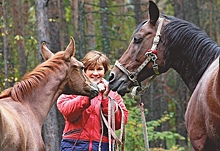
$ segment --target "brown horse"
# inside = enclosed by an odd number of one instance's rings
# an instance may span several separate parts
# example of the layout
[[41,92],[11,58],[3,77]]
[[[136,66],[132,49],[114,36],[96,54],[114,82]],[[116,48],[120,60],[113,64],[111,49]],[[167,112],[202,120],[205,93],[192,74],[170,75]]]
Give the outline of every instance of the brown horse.
[[96,86],[91,83],[85,75],[83,71],[83,64],[74,58],[75,52],[75,44],[72,37],[71,40],[65,51],[61,51],[55,54],[55,55],[47,48],[45,44],[42,44],[42,52],[43,58],[48,61],[43,62],[45,63],[40,64],[31,72],[25,75],[21,81],[16,83],[13,87],[5,90],[0,96],[0,151],[41,151],[45,150],[44,142],[43,142],[41,134],[41,129],[44,122],[51,108],[54,103],[62,93],[71,94],[71,93],[88,96],[92,98],[96,96],[98,92]]
[[220,78],[219,63],[220,47],[204,33],[201,29],[186,21],[170,16],[162,15],[160,16],[158,8],[154,2],[150,1],[149,4],[149,19],[141,23],[135,31],[132,39],[126,51],[116,63],[110,74],[109,80],[110,87],[113,91],[117,91],[122,95],[129,92],[131,87],[137,85],[142,81],[152,76],[166,72],[168,69],[172,68],[177,71],[193,94],[190,99],[185,116],[186,127],[189,134],[192,145],[195,150],[202,151],[213,151],[220,150]]

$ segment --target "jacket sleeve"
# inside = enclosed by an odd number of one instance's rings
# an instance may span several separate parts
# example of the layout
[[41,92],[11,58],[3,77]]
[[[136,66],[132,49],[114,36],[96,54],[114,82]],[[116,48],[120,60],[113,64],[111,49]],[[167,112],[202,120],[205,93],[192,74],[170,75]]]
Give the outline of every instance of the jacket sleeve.
[[57,104],[57,106],[59,110],[62,114],[66,120],[71,122],[77,119],[82,113],[82,112],[90,106],[90,102],[89,98],[85,96],[67,95],[62,94],[58,99]]
[[[127,124],[128,118],[128,111],[124,103],[123,104],[123,100],[121,96],[116,92],[111,91],[109,97],[113,98],[115,100],[115,104],[116,102],[118,106],[117,110],[115,106],[115,108],[116,112],[115,115],[115,129],[117,130],[121,128],[122,116],[122,112],[123,111],[124,114],[125,124]],[[108,115],[108,98],[103,100],[102,101],[102,110],[105,115]],[[121,111],[120,108],[121,108],[123,110]]]

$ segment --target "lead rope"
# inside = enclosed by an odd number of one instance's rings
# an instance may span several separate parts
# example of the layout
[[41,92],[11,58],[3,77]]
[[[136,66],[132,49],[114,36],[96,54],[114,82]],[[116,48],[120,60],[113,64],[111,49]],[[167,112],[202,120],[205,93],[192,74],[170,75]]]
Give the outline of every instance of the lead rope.
[[142,120],[142,123],[144,135],[144,139],[146,151],[149,151],[149,147],[148,134],[147,129],[145,116],[144,111],[144,106],[143,108],[144,104],[144,103],[141,102],[139,105],[140,107],[141,116]]
[[[112,112],[112,110],[113,110],[114,113],[114,109],[112,109],[112,106],[113,106],[112,103],[111,99],[108,99],[108,126],[109,124],[110,128],[111,126],[114,133],[115,129],[113,125],[114,125],[113,120],[114,115]],[[115,144],[114,140],[112,141],[111,139],[111,130],[112,129],[108,128],[108,135],[109,147],[109,151],[112,151],[111,148],[111,146],[113,147],[113,149],[114,151],[114,142]],[[111,140],[112,142],[112,145],[111,144]],[[113,116],[111,115],[113,114]]]
[[140,95],[139,101],[139,105],[141,114],[142,122],[144,136],[144,140],[146,151],[149,151],[149,144],[148,135],[146,122],[144,110],[144,103],[142,101],[142,97],[145,92],[149,87],[150,85],[156,77],[158,75],[153,75],[155,76],[152,76],[150,80],[149,80],[147,85],[145,85],[147,86],[143,88],[140,86],[135,86],[132,90],[131,94],[133,99],[135,100],[136,98],[134,97],[138,95],[139,97]]
[[[119,150],[121,144],[121,151],[124,151],[125,139],[125,121],[124,112],[121,107],[122,106],[119,106],[115,100],[110,97],[109,96],[108,111],[108,115],[104,115],[102,111],[102,109],[100,109],[102,121],[101,123],[102,125],[102,129],[104,128],[103,123],[103,121],[108,130],[108,137],[109,147],[109,151],[114,151],[115,147],[116,149],[116,151],[120,151]],[[120,136],[119,139],[115,132],[115,114],[118,110],[119,108],[122,116],[121,121],[121,129]],[[102,140],[103,132],[102,130],[102,135],[100,139],[99,146],[99,151],[101,151],[101,145],[100,145]],[[108,116],[108,120],[107,121],[105,116]]]

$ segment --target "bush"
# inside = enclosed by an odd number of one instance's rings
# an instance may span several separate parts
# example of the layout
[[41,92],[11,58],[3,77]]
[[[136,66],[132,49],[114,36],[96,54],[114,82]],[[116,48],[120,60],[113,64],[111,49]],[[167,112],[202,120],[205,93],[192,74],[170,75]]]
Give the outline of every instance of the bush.
[[[124,97],[124,101],[128,110],[129,110],[129,116],[128,123],[126,126],[126,143],[125,141],[126,150],[139,151],[144,151],[146,150],[144,140],[144,136],[142,122],[140,109],[136,102],[132,98],[127,95],[125,96]],[[147,121],[146,125],[147,125],[148,138],[148,142],[151,142],[159,140],[165,140],[166,142],[167,149],[171,151],[176,150],[180,151],[185,149],[184,148],[177,145],[176,142],[177,139],[182,140],[186,139],[185,138],[177,133],[170,131],[159,132],[155,130],[158,127],[163,123],[174,118],[173,113],[167,113],[163,115],[162,115],[160,119],[155,120],[151,121]],[[150,150],[154,151],[155,150],[159,151],[160,150],[166,150],[162,148],[151,148]],[[146,108],[145,111],[145,116],[146,116],[148,112]]]

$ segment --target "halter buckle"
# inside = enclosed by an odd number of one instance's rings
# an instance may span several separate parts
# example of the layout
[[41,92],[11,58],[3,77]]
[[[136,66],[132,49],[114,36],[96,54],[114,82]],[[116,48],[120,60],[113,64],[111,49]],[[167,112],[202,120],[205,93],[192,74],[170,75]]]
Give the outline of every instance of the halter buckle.
[[136,80],[136,76],[134,74],[130,73],[128,76],[131,81],[135,81]]
[[151,53],[155,54],[156,56],[157,54],[157,50],[156,49],[152,50],[151,49],[147,50],[147,51],[145,55],[147,55]]

